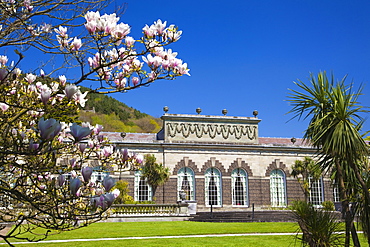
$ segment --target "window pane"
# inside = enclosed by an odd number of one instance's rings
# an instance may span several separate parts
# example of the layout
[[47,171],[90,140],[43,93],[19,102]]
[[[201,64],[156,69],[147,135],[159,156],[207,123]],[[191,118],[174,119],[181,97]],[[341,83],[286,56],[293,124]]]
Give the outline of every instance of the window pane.
[[232,171],[232,204],[238,206],[247,206],[248,204],[247,197],[248,199],[247,180],[247,173],[242,169],[239,168]]
[[135,173],[135,177],[134,186],[135,187],[134,194],[134,200],[137,201],[151,201],[152,199],[152,190],[150,185],[148,185],[146,179],[141,177],[141,173],[140,171],[136,171]]
[[286,192],[285,183],[285,178],[284,174],[281,170],[277,169],[271,172],[270,177],[270,187],[271,205],[274,206],[280,207],[281,206],[286,206],[286,197],[285,190]]
[[[184,199],[193,201],[195,200],[194,189],[194,181],[195,181],[194,177],[194,173],[191,168],[186,167],[184,167],[180,169],[178,173],[178,177],[177,190],[178,192],[182,190],[183,191],[186,193],[186,198]],[[180,200],[179,193],[178,194],[178,200]]]
[[309,201],[312,205],[316,205],[317,206],[321,205],[323,201],[322,192],[322,179],[314,180],[311,178],[309,178],[309,186],[310,190],[309,197]]
[[205,201],[207,206],[214,205],[222,206],[221,205],[221,175],[218,169],[214,168],[210,168],[206,170],[205,179]]

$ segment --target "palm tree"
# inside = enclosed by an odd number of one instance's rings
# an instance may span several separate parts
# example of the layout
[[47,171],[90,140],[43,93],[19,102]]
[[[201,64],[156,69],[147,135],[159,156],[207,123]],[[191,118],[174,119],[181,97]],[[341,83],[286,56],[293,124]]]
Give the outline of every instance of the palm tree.
[[[294,113],[293,118],[304,119],[309,119],[309,124],[303,137],[312,144],[318,151],[319,163],[322,169],[334,170],[336,179],[339,185],[343,214],[346,221],[346,246],[349,246],[350,236],[350,232],[353,227],[353,215],[349,210],[349,202],[350,196],[355,197],[348,185],[359,184],[364,200],[370,202],[370,197],[368,187],[363,177],[363,173],[368,173],[367,158],[369,154],[369,150],[360,133],[361,128],[364,120],[360,115],[369,112],[358,104],[357,100],[361,93],[362,87],[357,91],[353,91],[353,84],[345,85],[345,77],[336,83],[332,75],[330,82],[325,72],[320,72],[316,78],[311,74],[309,86],[300,81],[294,83],[303,91],[291,90],[289,101],[293,108],[289,113]],[[370,229],[370,222],[362,222],[365,226],[364,231],[369,237]],[[370,205],[365,205],[361,213],[370,214]],[[369,245],[370,240],[368,236]]]
[[159,185],[162,185],[169,180],[170,174],[168,167],[165,167],[161,164],[156,163],[156,159],[154,155],[148,155],[150,154],[146,155],[145,156],[145,162],[143,167],[142,168],[142,173],[141,177],[146,178],[148,184],[151,185],[153,192],[153,197],[154,197],[156,190]]
[[322,172],[320,168],[312,158],[308,157],[304,157],[304,160],[296,160],[293,166],[292,165],[292,170],[291,175],[295,177],[298,181],[300,184],[303,191],[305,197],[305,201],[308,202],[310,191],[310,179],[317,180],[321,178]]

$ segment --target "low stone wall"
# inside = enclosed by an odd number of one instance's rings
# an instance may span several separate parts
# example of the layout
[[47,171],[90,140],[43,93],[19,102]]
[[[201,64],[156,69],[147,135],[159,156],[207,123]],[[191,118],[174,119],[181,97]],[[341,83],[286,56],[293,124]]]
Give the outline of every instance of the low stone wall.
[[165,216],[178,217],[189,216],[188,203],[178,203],[176,204],[115,204],[111,206],[112,212],[110,218],[118,217],[158,217]]

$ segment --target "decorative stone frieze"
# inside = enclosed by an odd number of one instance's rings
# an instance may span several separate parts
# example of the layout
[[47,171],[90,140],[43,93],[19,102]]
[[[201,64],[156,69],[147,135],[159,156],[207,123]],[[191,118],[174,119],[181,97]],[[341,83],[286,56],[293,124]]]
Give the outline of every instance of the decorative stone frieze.
[[163,121],[164,131],[163,135],[165,142],[194,142],[229,143],[258,144],[258,124],[261,120],[254,117],[240,117],[218,116],[192,115],[166,114],[161,117]]

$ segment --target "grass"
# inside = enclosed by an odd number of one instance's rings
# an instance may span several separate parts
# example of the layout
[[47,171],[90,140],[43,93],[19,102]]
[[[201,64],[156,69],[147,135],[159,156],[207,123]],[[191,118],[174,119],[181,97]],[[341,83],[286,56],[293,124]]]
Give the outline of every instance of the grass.
[[[206,234],[227,234],[250,233],[284,233],[295,232],[297,226],[293,223],[280,222],[276,223],[264,222],[260,223],[256,222],[250,223],[209,223],[181,221],[175,221],[173,222],[130,222],[108,223],[98,223],[72,231],[50,236],[47,240],[85,239],[104,238],[144,237],[163,236],[201,235]],[[210,237],[170,238],[137,239],[119,240],[87,241],[56,243],[19,244],[15,246],[61,246],[65,247],[70,246],[85,246],[98,247],[106,245],[110,247],[113,246],[208,246],[253,246],[260,247],[264,246],[268,247],[287,246],[300,246],[300,243],[296,242],[293,236],[282,235],[276,236],[254,236]]]

